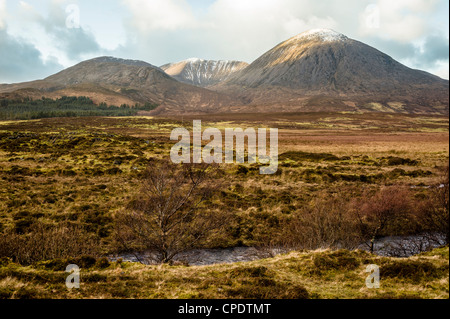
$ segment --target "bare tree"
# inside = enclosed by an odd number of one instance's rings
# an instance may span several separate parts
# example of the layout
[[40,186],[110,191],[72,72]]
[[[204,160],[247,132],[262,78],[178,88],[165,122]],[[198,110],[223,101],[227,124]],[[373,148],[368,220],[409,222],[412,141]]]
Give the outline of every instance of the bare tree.
[[359,224],[359,228],[361,237],[364,242],[368,247],[372,254],[374,251],[375,243],[379,236],[388,229],[405,220],[411,212],[411,206],[410,195],[407,190],[394,186],[383,188],[373,195],[371,196],[366,194],[363,199],[356,202],[355,209],[357,220]]
[[178,165],[167,162],[154,162],[148,168],[142,182],[142,187],[134,200],[121,212],[116,217],[117,238],[125,250],[149,250],[155,252],[157,261],[163,263],[169,263],[176,255],[187,250],[197,247],[207,239],[209,234],[224,224],[223,215],[201,205],[211,197],[220,185],[217,166],[205,164],[186,164]]

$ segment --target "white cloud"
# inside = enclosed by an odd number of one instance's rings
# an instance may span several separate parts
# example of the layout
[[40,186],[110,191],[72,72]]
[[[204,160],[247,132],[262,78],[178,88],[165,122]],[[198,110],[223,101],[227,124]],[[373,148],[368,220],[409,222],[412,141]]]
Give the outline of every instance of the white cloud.
[[0,0],[0,83],[9,83],[36,79],[44,77],[61,70],[61,66],[53,57],[44,61],[41,52],[31,43],[26,39],[20,36],[14,35],[10,33],[9,26],[7,22],[6,0]]
[[205,18],[213,25],[213,29],[205,30],[209,42],[220,48],[223,54],[235,59],[243,59],[251,62],[260,55],[280,42],[309,29],[316,28],[338,28],[338,24],[328,13],[314,10],[314,2],[307,0],[265,0],[261,1],[243,0],[238,1],[230,0],[217,0],[213,5]]
[[444,79],[449,79],[449,65],[447,61],[447,63],[439,61],[439,62],[435,63],[438,65],[435,68],[430,70],[432,73]]
[[338,24],[333,18],[329,17],[323,18],[319,18],[314,16],[304,20],[293,17],[290,19],[283,23],[283,28],[287,34],[292,35],[297,34],[299,30],[306,30],[310,29],[319,28],[338,29]]
[[[444,67],[448,65],[448,59],[442,59],[442,54],[447,49],[439,43],[448,38],[448,16],[441,13],[448,5],[446,0],[256,0],[209,0],[206,5],[203,0],[100,0],[95,2],[87,0],[40,0],[32,1],[22,0],[13,4],[8,2],[8,9],[14,10],[8,17],[8,33],[33,44],[40,52],[44,60],[57,56],[59,61],[66,66],[97,55],[115,55],[119,57],[144,60],[156,65],[177,61],[191,57],[214,59],[242,60],[251,63],[262,54],[284,40],[311,28],[330,28],[375,47],[401,61],[407,61],[409,66],[427,70],[436,74],[444,74]],[[65,9],[68,3],[77,3],[81,10],[81,29],[69,29],[65,28],[66,14]],[[366,10],[373,3],[379,12],[378,28],[374,28],[373,20],[368,24],[368,16],[371,12]],[[0,29],[6,27],[6,0],[0,0]],[[433,39],[425,53],[417,49],[436,33],[441,37]],[[439,51],[439,59],[434,53]]]
[[71,4],[76,11],[65,9],[70,8],[68,0],[53,0],[49,2],[47,14],[40,13],[36,7],[24,1],[20,2],[20,14],[23,19],[23,24],[26,28],[31,29],[28,41],[32,42],[39,50],[43,54],[44,58],[50,58],[56,55],[62,64],[68,65],[90,56],[99,54],[102,50],[92,33],[89,29],[79,24],[79,7],[75,4]]
[[[392,39],[404,43],[416,40],[424,36],[429,30],[430,15],[437,10],[439,0],[377,0],[359,15],[360,23],[360,34],[364,36],[375,36],[387,39]],[[377,24],[373,24],[374,19],[378,19]]]
[[2,30],[6,28],[6,0],[0,0],[0,30]]
[[[122,0],[131,14],[125,25],[128,30],[129,40],[127,46],[134,45],[129,51],[139,52],[141,58],[145,57],[145,51],[151,63],[160,64],[190,57],[187,53],[197,57],[216,59],[233,59],[251,62],[260,55],[280,42],[309,29],[318,27],[338,29],[339,25],[325,9],[315,15],[315,4],[309,0],[217,0],[199,15],[194,14],[186,1],[182,0],[152,0],[148,1],[140,0]],[[160,46],[166,46],[172,48],[168,51]],[[158,42],[159,54],[154,49]]]
[[[316,28],[331,28],[348,36],[379,48],[377,45],[382,44],[381,49],[398,60],[419,61],[408,65],[413,67],[420,66],[429,70],[435,65],[435,60],[424,64],[423,56],[414,57],[418,47],[433,30],[433,18],[447,0],[347,0],[343,1],[327,0],[216,0],[200,13],[193,11],[194,6],[190,7],[187,0],[122,0],[131,15],[126,21],[128,42],[116,52],[127,56],[146,60],[153,64],[159,65],[192,57],[211,59],[229,59],[252,62],[262,54],[279,43],[306,30]],[[377,29],[367,23],[367,7],[372,4],[378,10],[379,18]]]
[[132,14],[132,18],[127,22],[132,26],[139,31],[145,33],[164,30],[175,30],[183,28],[192,28],[196,23],[195,18],[188,4],[183,0],[124,0],[123,2],[128,8]]

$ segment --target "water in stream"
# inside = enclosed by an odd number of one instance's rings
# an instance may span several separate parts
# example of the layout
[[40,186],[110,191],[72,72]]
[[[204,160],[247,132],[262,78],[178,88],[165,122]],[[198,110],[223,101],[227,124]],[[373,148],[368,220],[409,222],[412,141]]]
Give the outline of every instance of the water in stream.
[[[251,261],[273,257],[281,253],[289,252],[289,249],[261,249],[253,247],[237,247],[233,248],[213,249],[195,249],[180,254],[175,257],[173,261],[183,264],[195,266],[242,262]],[[444,245],[444,240],[443,236],[433,236],[433,240],[430,240],[429,236],[415,235],[417,236],[391,237],[380,238],[375,244],[375,249],[374,253],[381,256],[403,257],[407,257]],[[150,263],[153,256],[151,252],[133,254],[129,253],[110,257],[111,262],[120,258],[124,261]],[[361,244],[359,249],[368,250],[368,245]]]
[[[175,257],[173,261],[194,266],[241,262],[250,261],[272,257],[276,255],[279,251],[273,250],[270,251],[265,249],[264,250],[253,247],[235,247],[233,248],[209,249],[195,249],[181,253]],[[132,254],[132,253],[115,256],[110,258],[113,262],[121,257],[125,261],[149,263],[153,256],[151,252],[145,252],[147,253]]]

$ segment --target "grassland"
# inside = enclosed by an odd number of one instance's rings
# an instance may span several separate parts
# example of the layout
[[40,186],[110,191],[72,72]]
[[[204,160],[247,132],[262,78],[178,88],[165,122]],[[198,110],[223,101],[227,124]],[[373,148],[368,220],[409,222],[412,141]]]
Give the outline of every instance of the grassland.
[[[232,214],[229,225],[209,239],[206,247],[225,247],[263,245],[285,236],[287,224],[318,198],[362,198],[366,191],[374,191],[384,186],[395,185],[409,190],[417,205],[429,196],[429,186],[439,182],[441,168],[448,165],[449,151],[448,118],[436,116],[373,114],[293,113],[289,114],[241,114],[190,116],[178,118],[132,117],[102,117],[62,118],[0,122],[0,232],[24,236],[33,230],[33,224],[37,222],[48,225],[69,225],[78,227],[98,241],[97,256],[103,256],[118,250],[114,237],[114,217],[133,197],[140,187],[140,179],[150,158],[169,158],[171,129],[182,126],[190,129],[193,119],[203,119],[203,127],[254,127],[279,128],[279,142],[280,164],[278,174],[271,176],[260,176],[256,165],[224,165],[227,186],[206,205],[208,209]],[[412,280],[393,275],[385,280],[382,289],[375,291],[364,289],[364,266],[368,263],[393,264],[405,262],[360,253],[341,253],[353,260],[351,269],[326,270],[314,273],[316,259],[338,258],[332,252],[296,253],[241,265],[223,265],[203,267],[157,267],[123,263],[110,264],[104,269],[92,268],[85,273],[85,288],[70,294],[65,288],[61,269],[53,271],[42,263],[19,264],[18,260],[3,261],[0,274],[0,292],[3,297],[124,298],[219,298],[223,297],[314,298],[448,298],[448,248],[446,254],[438,250],[439,257],[423,256],[410,259],[412,267],[426,268],[421,278]],[[389,230],[385,235],[404,235],[416,231],[416,222]],[[250,274],[240,268],[262,270],[255,278]],[[257,285],[268,288],[256,289],[253,296],[251,287]],[[441,275],[446,266],[447,274]]]
[[[449,251],[447,247],[406,259],[399,259],[375,256],[363,251],[332,251],[294,252],[267,259],[243,263],[196,267],[174,266],[148,266],[120,261],[111,263],[103,259],[53,260],[26,267],[11,263],[5,260],[0,265],[0,298],[30,299],[41,298],[73,299],[136,298],[177,299],[337,299],[449,299]],[[80,273],[80,289],[67,289],[64,282],[67,275],[64,271],[67,264],[74,262],[82,266]],[[369,264],[377,264],[380,268],[380,289],[367,288],[365,281],[368,275],[366,269]]]

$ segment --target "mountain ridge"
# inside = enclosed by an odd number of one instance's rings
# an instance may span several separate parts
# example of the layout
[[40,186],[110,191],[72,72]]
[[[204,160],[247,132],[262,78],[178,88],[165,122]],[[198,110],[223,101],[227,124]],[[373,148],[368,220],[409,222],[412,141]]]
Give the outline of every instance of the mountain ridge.
[[181,82],[182,82],[207,88],[208,87],[219,83],[228,79],[232,74],[245,68],[250,64],[241,61],[215,60],[207,60],[195,58],[191,58],[175,63],[171,63],[161,66],[161,69],[165,71],[169,75]]
[[305,32],[280,43],[257,59],[243,70],[235,73],[227,80],[211,88],[219,92],[236,94],[245,99],[250,104],[258,105],[279,104],[295,106],[300,110],[311,111],[315,109],[309,103],[322,96],[325,101],[316,106],[320,108],[331,99],[341,105],[340,110],[345,111],[371,110],[370,103],[383,104],[389,111],[399,111],[399,109],[389,107],[388,103],[401,105],[402,112],[424,112],[448,113],[448,81],[423,71],[410,69],[382,52],[363,43],[349,38],[335,31],[320,29]]
[[54,98],[65,96],[88,96],[96,103],[104,102],[115,105],[128,104],[134,105],[136,103],[143,104],[148,102],[161,105],[156,112],[170,112],[179,110],[183,111],[193,109],[209,112],[218,107],[229,104],[238,103],[228,96],[192,85],[179,82],[172,78],[159,68],[143,61],[122,59],[110,57],[98,57],[77,64],[42,80],[8,85],[0,87],[0,93],[15,93],[20,97],[22,92],[29,92],[35,90],[31,96],[38,97],[44,96]]
[[89,97],[96,103],[104,102],[115,105],[153,102],[161,106],[154,113],[165,114],[229,112],[302,111],[362,112],[366,111],[412,113],[447,114],[449,109],[448,81],[426,72],[409,68],[376,49],[333,30],[325,29],[315,29],[304,32],[278,44],[250,64],[239,61],[216,61],[193,58],[159,67],[143,61],[129,60],[106,56],[84,61],[44,79],[30,82],[0,85],[0,96],[55,97],[81,95]]

